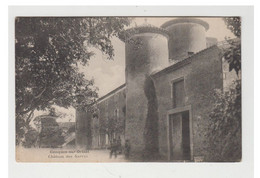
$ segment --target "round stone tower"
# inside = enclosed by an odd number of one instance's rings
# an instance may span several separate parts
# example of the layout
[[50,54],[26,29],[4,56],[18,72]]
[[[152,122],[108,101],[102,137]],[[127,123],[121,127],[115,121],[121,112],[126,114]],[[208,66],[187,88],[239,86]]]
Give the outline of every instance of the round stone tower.
[[180,18],[169,21],[160,26],[165,29],[169,32],[170,36],[169,41],[169,57],[170,61],[176,62],[183,59],[188,57],[188,56],[193,54],[206,48],[206,37],[205,33],[208,29],[209,27],[208,23],[204,21],[199,19],[189,18]]
[[[147,147],[145,139],[145,134],[154,127],[158,127],[158,125],[151,125],[149,119],[156,122],[156,118],[151,118],[155,115],[149,112],[149,108],[157,105],[155,97],[156,97],[153,82],[150,77],[150,74],[169,65],[168,58],[168,35],[166,30],[157,27],[147,26],[142,26],[127,30],[123,39],[125,42],[126,70],[126,119],[125,138],[130,140],[131,146],[131,151],[138,155],[141,153],[144,154],[144,148]],[[155,140],[150,143],[157,145],[156,137]],[[157,112],[156,107],[153,111]],[[156,131],[151,133],[156,134]]]

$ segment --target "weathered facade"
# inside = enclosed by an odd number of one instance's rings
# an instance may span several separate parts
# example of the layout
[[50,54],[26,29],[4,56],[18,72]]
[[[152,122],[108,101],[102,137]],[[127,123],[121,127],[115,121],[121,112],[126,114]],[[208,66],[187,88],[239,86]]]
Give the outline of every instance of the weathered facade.
[[[92,148],[105,148],[111,138],[116,138],[120,136],[123,144],[125,139],[129,139],[131,144],[131,154],[140,158],[152,156],[152,159],[156,158],[164,160],[190,161],[203,156],[202,146],[203,147],[201,134],[204,130],[201,126],[203,122],[207,122],[208,114],[212,107],[210,100],[210,94],[216,89],[223,89],[231,79],[226,79],[235,76],[226,73],[227,64],[224,64],[221,57],[221,51],[216,44],[218,42],[213,38],[206,38],[205,32],[210,26],[205,22],[198,19],[193,19],[181,18],[167,22],[161,26],[161,28],[150,26],[137,27],[129,30],[121,38],[125,42],[126,54],[125,58],[126,62],[126,83],[98,100],[96,105],[97,111],[94,116],[84,111],[77,111],[77,121],[76,142],[79,145],[88,145]],[[109,123],[117,123],[118,127],[109,130]]]
[[109,145],[111,140],[113,139],[117,139],[120,137],[121,141],[124,141],[125,129],[125,84],[124,84],[114,90],[101,98],[97,101],[97,103],[95,107],[97,109],[94,116],[91,120],[92,122],[91,127],[92,125],[92,148],[105,148]]

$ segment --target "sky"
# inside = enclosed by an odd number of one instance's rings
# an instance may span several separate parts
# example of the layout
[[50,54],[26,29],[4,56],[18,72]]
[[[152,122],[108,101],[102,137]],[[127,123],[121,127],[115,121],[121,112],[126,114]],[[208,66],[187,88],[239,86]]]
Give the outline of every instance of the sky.
[[[95,50],[96,55],[91,59],[88,66],[81,69],[89,79],[94,78],[96,86],[99,88],[99,97],[103,96],[117,87],[125,83],[125,44],[117,38],[113,38],[112,42],[115,50],[114,60],[107,60],[107,57],[100,52]],[[227,35],[227,37],[234,37],[232,33],[226,28],[226,26],[221,18],[199,18],[209,23],[209,29],[206,33],[206,37],[214,37],[218,39],[218,41],[223,41]],[[146,23],[159,27],[167,21],[174,19],[175,18],[135,18],[129,28],[145,24]]]
[[[83,67],[82,65],[79,70],[84,73],[87,79],[90,79],[94,78],[95,84],[99,89],[98,93],[100,98],[101,97],[119,86],[125,83],[125,45],[122,41],[117,38],[113,38],[112,42],[115,51],[115,55],[113,60],[108,60],[106,55],[96,49],[92,49],[95,54],[90,60],[87,66]],[[208,37],[212,37],[217,38],[218,41],[221,41],[225,40],[225,37],[229,37],[234,38],[234,36],[231,31],[227,29],[225,24],[222,18],[212,18],[208,17],[206,18],[197,18],[205,21],[209,24],[209,28],[205,35]],[[154,26],[160,27],[161,25],[167,21],[174,19],[175,18],[170,18],[158,17],[150,18],[138,17],[133,20],[131,25],[127,28],[133,28],[131,27],[139,26],[145,24],[150,24]],[[66,113],[68,117],[60,118],[56,121],[61,122],[69,122],[67,121],[75,122],[75,109],[71,108],[67,109],[58,107],[55,108],[59,112]],[[36,111],[35,116],[43,113],[40,111]]]

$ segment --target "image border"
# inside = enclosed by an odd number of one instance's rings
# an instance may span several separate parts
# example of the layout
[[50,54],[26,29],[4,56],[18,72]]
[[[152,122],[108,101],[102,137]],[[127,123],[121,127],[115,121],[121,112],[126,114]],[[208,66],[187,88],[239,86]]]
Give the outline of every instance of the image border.
[[[229,177],[233,178],[242,177],[253,177],[253,163],[254,155],[253,151],[254,131],[254,101],[253,103],[254,95],[254,79],[254,44],[254,23],[254,6],[159,6],[98,6],[9,6],[9,21],[8,25],[9,29],[9,79],[8,83],[9,99],[8,137],[9,145],[9,177],[13,178],[20,177],[32,178],[39,177],[57,178],[60,177],[138,177],[184,177],[214,178]],[[15,160],[15,76],[14,29],[14,21],[16,16],[162,16],[203,16],[207,17],[214,16],[240,16],[242,19],[242,36],[241,40],[242,44],[242,161],[237,163],[157,163],[70,163],[17,163]]]

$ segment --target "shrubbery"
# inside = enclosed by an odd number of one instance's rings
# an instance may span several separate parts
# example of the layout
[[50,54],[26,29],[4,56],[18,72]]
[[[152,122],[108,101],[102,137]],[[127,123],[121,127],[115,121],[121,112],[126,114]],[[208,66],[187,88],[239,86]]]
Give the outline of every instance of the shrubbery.
[[214,107],[212,111],[209,115],[209,120],[207,124],[206,135],[205,135],[207,140],[205,143],[206,152],[206,156],[205,161],[209,160],[210,161],[237,161],[241,160],[242,152],[242,148],[241,143],[242,145],[241,134],[241,80],[236,80],[233,84],[228,91],[223,91],[217,90],[213,96],[214,103]]

